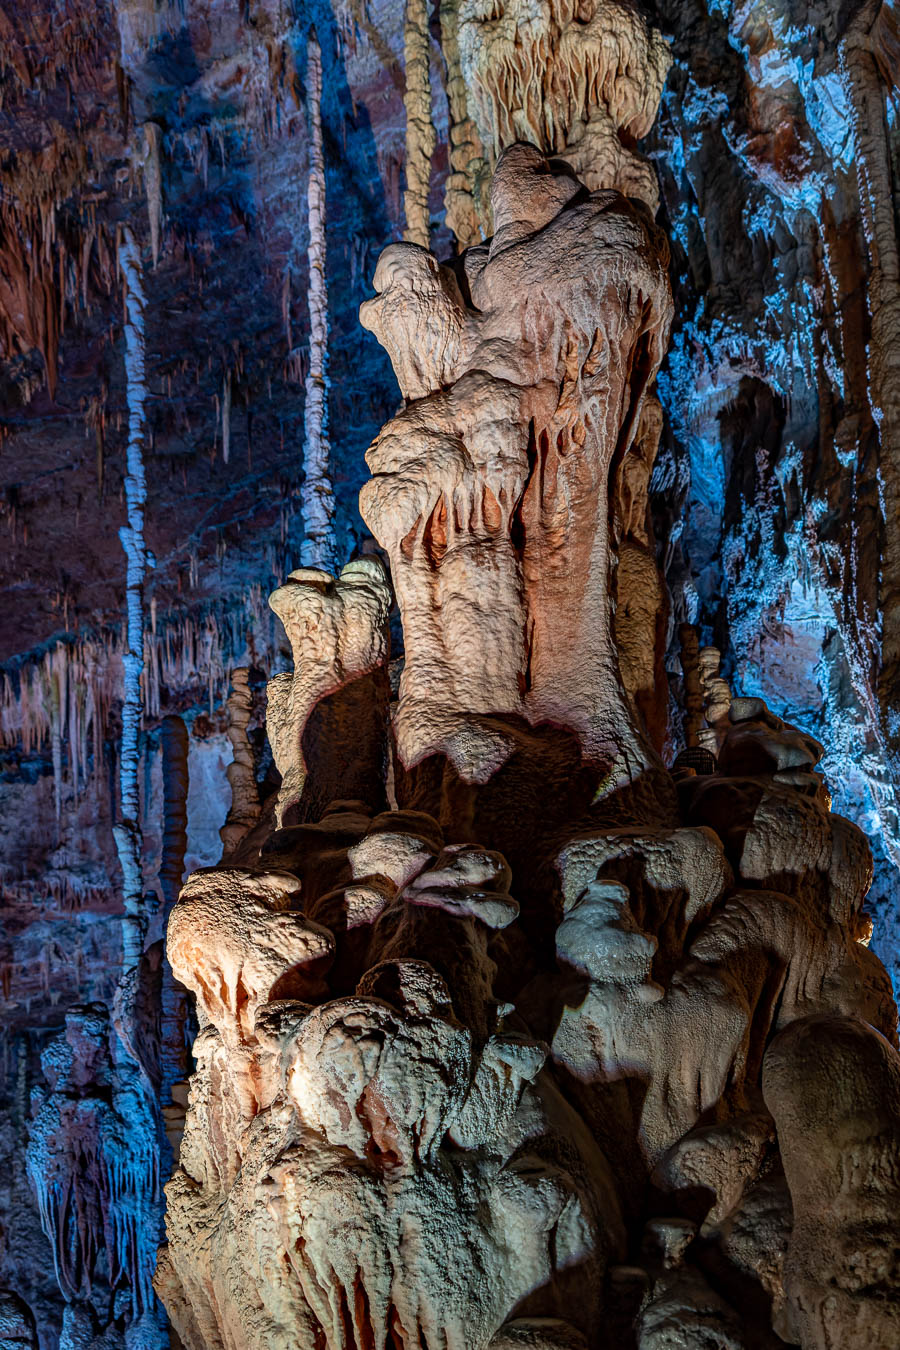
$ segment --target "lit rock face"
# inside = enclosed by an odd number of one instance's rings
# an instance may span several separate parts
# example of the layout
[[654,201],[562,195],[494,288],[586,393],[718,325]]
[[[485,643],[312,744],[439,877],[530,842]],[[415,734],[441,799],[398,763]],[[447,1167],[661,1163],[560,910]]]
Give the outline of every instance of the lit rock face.
[[[284,625],[294,656],[294,675],[279,675],[269,682],[267,728],[282,781],[277,810],[278,824],[292,822],[322,810],[334,796],[334,774],[348,776],[350,763],[357,765],[350,784],[363,793],[383,780],[385,753],[383,728],[388,692],[386,665],[389,653],[387,617],[391,602],[390,591],[378,560],[362,559],[346,564],[336,581],[326,572],[311,568],[295,570],[270,598],[270,605]],[[310,749],[320,737],[328,740],[329,753],[314,760],[320,778],[309,772]]]
[[361,319],[387,347],[408,404],[382,431],[366,457],[374,475],[361,494],[362,515],[391,557],[392,577],[403,617],[407,655],[394,727],[401,765],[407,772],[438,756],[464,784],[485,784],[522,744],[519,728],[550,728],[570,734],[583,761],[619,785],[648,769],[653,758],[623,695],[610,628],[608,481],[614,453],[627,454],[638,426],[644,396],[664,351],[671,314],[664,241],[642,215],[615,193],[588,194],[576,179],[528,145],[514,145],[500,157],[492,188],[495,238],[463,255],[458,276],[471,299],[465,304],[456,275],[413,245],[391,245],[375,273],[380,295],[362,307]]
[[655,213],[659,200],[655,171],[631,148],[653,125],[670,62],[667,44],[632,5],[618,0],[589,0],[583,5],[562,0],[501,0],[500,5],[482,0],[462,0],[459,17],[460,64],[469,92],[469,102],[483,145],[495,163],[502,149],[517,141],[529,141],[569,162],[591,191],[610,187],[646,202]]
[[[516,1307],[539,1317],[568,1317],[588,1336],[600,1327],[603,1271],[624,1243],[618,1204],[605,1160],[558,1090],[541,1073],[547,1047],[499,1026],[488,942],[517,915],[504,859],[479,848],[444,848],[436,821],[407,812],[369,819],[339,806],[318,824],[273,835],[272,847],[294,857],[296,900],[333,927],[335,960],[329,982],[349,992],[313,1007],[295,995],[314,997],[324,927],[282,907],[289,876],[207,872],[193,878],[173,913],[170,939],[177,973],[196,989],[202,1026],[180,1165],[167,1191],[169,1248],[161,1255],[156,1284],[185,1346],[330,1345],[433,1344],[442,1334],[450,1347],[486,1345]],[[223,903],[241,910],[246,940],[222,913],[218,932],[206,925]],[[277,899],[267,920],[260,908],[262,891]],[[571,1307],[583,1279],[590,1293]],[[285,965],[296,973],[292,989],[283,978]]]
[[[380,669],[375,573],[301,574],[274,598],[295,648],[296,668],[273,701],[271,729],[294,803],[311,780],[330,787],[271,828],[265,812],[222,868],[194,874],[168,924],[174,971],[195,992],[201,1027],[179,1164],[167,1188],[167,1246],[160,1254],[155,1285],[187,1350],[427,1350],[574,1350],[609,1342],[652,1350],[769,1350],[778,1334],[809,1350],[869,1350],[896,1340],[900,1078],[896,1008],[862,908],[873,866],[865,837],[831,810],[817,741],[771,713],[760,699],[732,697],[712,648],[696,653],[696,710],[709,772],[667,774],[638,726],[639,690],[653,691],[646,668],[626,691],[612,638],[608,482],[617,475],[619,536],[646,545],[645,473],[621,466],[634,437],[658,434],[658,410],[640,418],[671,313],[661,247],[645,217],[612,192],[590,194],[527,145],[500,157],[493,192],[496,237],[446,268],[415,244],[391,246],[363,320],[385,340],[408,402],[373,444],[362,507],[388,552],[405,629],[406,660],[393,719],[393,774],[380,776],[386,700],[372,682],[358,726],[359,758],[347,753],[352,720],[309,742],[304,729],[345,678]],[[344,657],[344,632],[364,634]]]

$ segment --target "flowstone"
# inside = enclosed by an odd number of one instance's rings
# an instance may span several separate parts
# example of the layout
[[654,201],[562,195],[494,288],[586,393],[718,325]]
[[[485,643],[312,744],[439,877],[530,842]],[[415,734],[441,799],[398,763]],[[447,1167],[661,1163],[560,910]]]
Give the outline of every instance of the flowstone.
[[618,483],[619,537],[645,549],[646,439],[659,434],[647,391],[665,347],[671,313],[664,242],[643,211],[612,191],[592,192],[528,144],[500,155],[492,191],[496,236],[445,266],[416,244],[391,245],[362,318],[387,346],[407,403],[371,447],[361,510],[387,552],[406,639],[398,702],[387,707],[387,583],[375,563],[294,575],[272,600],[295,647],[295,671],[274,685],[269,727],[283,776],[277,819],[265,810],[224,866],[191,876],[169,920],[169,949],[176,975],[196,994],[200,1031],[180,1161],[167,1188],[167,1246],[161,1252],[155,1285],[187,1350],[427,1350],[772,1348],[781,1335],[809,1350],[887,1347],[896,1338],[900,1081],[896,1009],[862,909],[872,865],[864,836],[831,811],[817,743],[751,699],[732,698],[711,650],[701,654],[696,716],[706,771],[666,772],[642,720],[661,695],[635,651],[625,687],[614,629],[609,483]]

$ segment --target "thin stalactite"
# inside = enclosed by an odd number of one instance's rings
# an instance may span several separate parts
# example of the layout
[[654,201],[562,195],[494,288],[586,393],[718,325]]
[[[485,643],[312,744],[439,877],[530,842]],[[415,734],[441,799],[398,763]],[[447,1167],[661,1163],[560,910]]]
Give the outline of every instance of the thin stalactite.
[[125,287],[125,363],[129,417],[125,485],[127,524],[119,531],[127,562],[126,585],[126,645],[123,653],[124,683],[120,761],[121,819],[113,829],[123,874],[123,966],[126,971],[136,966],[141,956],[146,920],[143,910],[140,813],[138,779],[143,701],[141,683],[144,665],[144,639],[143,592],[147,563],[147,553],[144,540],[144,519],[147,491],[143,457],[146,430],[145,316],[146,306],[140,252],[131,232],[123,229],[118,251],[119,266]]
[[304,533],[302,560],[304,565],[329,569],[334,565],[334,543],[332,522],[334,502],[328,467],[329,453],[327,414],[328,298],[326,272],[326,188],[321,113],[322,91],[322,59],[320,46],[314,28],[309,35],[307,74],[307,99],[310,139],[308,184],[309,270],[310,362],[305,386],[303,519]]

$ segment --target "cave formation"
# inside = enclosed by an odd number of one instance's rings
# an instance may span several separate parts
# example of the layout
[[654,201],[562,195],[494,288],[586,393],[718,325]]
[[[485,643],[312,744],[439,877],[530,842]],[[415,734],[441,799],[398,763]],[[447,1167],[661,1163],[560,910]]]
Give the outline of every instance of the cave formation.
[[898,619],[900,27],[892,0],[545,0],[405,0],[0,1],[0,450],[6,603],[0,622],[0,1350],[437,1350],[891,1350],[900,1345],[900,878]]

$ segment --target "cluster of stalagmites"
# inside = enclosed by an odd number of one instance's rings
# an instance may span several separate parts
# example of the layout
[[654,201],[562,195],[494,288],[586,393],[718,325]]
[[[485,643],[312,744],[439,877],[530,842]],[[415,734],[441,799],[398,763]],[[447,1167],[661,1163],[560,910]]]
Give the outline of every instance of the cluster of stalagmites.
[[[733,698],[706,653],[704,744],[716,752],[716,772],[667,774],[637,712],[640,618],[616,613],[615,540],[646,539],[646,465],[660,428],[647,392],[666,344],[671,313],[664,246],[645,213],[612,191],[591,192],[528,145],[502,155],[492,186],[495,236],[446,266],[414,243],[389,247],[362,318],[389,350],[407,404],[374,442],[361,510],[388,555],[405,631],[405,664],[395,705],[388,680],[390,587],[376,559],[351,562],[336,580],[312,568],[294,573],[272,599],[294,648],[295,670],[270,686],[270,729],[282,792],[231,846],[228,865],[192,875],[170,917],[169,954],[176,976],[195,993],[201,1025],[180,1162],[168,1187],[168,1246],[161,1251],[156,1286],[187,1349],[566,1350],[587,1346],[756,1350],[785,1342],[816,1350],[900,1344],[900,1066],[889,980],[866,944],[870,850],[857,828],[830,812],[816,744],[752,699]],[[622,646],[630,647],[631,693],[619,673]]]

